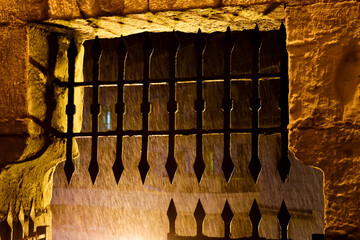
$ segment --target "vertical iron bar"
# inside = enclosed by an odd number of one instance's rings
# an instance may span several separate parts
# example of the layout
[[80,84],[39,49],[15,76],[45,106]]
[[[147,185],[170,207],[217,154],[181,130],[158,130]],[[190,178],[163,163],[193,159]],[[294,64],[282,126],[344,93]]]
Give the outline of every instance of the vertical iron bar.
[[195,103],[196,117],[196,157],[194,165],[194,169],[198,182],[200,183],[203,174],[205,169],[205,165],[203,160],[202,151],[202,134],[201,132],[203,127],[202,120],[203,113],[204,109],[204,102],[202,94],[202,90],[203,60],[203,55],[205,44],[202,34],[199,28],[195,45],[196,48],[197,74],[196,84],[197,88],[197,98]]
[[260,47],[258,36],[258,27],[256,26],[254,34],[253,45],[253,53],[252,74],[252,96],[253,100],[252,111],[252,126],[253,130],[252,137],[252,154],[257,157],[258,157],[258,111],[260,107],[259,90],[258,74],[259,70],[259,45]]
[[120,178],[124,169],[122,161],[122,150],[123,138],[122,140],[123,134],[123,116],[125,108],[124,109],[123,94],[124,85],[123,81],[125,68],[125,62],[127,51],[124,41],[124,37],[121,37],[118,49],[118,80],[117,84],[118,90],[117,95],[118,99],[115,107],[117,116],[117,136],[116,157],[115,162],[113,166],[113,172],[117,183],[119,183]]
[[98,140],[98,116],[100,112],[100,107],[98,102],[99,98],[99,67],[100,59],[102,51],[99,38],[97,36],[92,47],[93,67],[93,101],[91,106],[92,122],[92,142],[91,155],[91,159],[89,167],[89,171],[93,185],[95,182],[96,178],[99,171],[99,167],[97,162]]
[[261,164],[258,157],[258,138],[259,134],[258,125],[258,111],[260,107],[259,90],[259,81],[258,77],[259,69],[259,50],[261,41],[258,26],[256,25],[252,38],[253,51],[252,72],[252,98],[251,102],[252,116],[252,157],[249,166],[249,168],[255,183],[257,182],[261,169]]
[[68,103],[66,107],[67,121],[67,130],[66,137],[67,135],[66,156],[66,161],[64,166],[64,170],[67,178],[68,183],[70,183],[73,174],[75,170],[72,160],[73,136],[73,123],[75,111],[74,99],[75,65],[75,60],[78,52],[77,51],[76,44],[74,38],[70,42],[67,52],[68,60]]
[[149,165],[147,161],[148,138],[149,135],[148,130],[148,115],[150,111],[149,94],[149,79],[150,57],[153,50],[153,47],[151,43],[150,34],[146,32],[146,38],[143,47],[143,59],[144,63],[143,76],[143,98],[141,106],[141,110],[143,118],[142,123],[143,127],[142,144],[141,159],[138,167],[140,172],[142,183],[144,184],[147,173],[149,169]]
[[166,169],[171,183],[172,183],[177,168],[177,164],[175,160],[174,150],[175,146],[175,113],[177,109],[177,103],[175,100],[175,73],[176,55],[179,44],[176,37],[175,32],[173,32],[173,36],[171,39],[170,48],[170,68],[169,91],[169,100],[167,108],[169,115],[169,140],[168,157],[166,165]]
[[281,84],[280,103],[279,104],[281,111],[281,158],[278,167],[279,173],[281,178],[284,183],[288,175],[290,170],[291,164],[288,158],[288,132],[287,128],[289,121],[288,98],[289,89],[288,72],[288,54],[286,48],[286,32],[284,24],[282,22],[279,32],[278,39],[280,47],[280,64],[281,76],[280,80]]
[[230,63],[231,53],[233,48],[233,44],[231,34],[230,27],[228,27],[226,32],[224,44],[224,93],[223,104],[222,108],[224,113],[224,154],[222,168],[226,180],[228,183],[233,172],[234,166],[231,158],[230,149],[230,114],[232,107],[232,100],[230,94]]

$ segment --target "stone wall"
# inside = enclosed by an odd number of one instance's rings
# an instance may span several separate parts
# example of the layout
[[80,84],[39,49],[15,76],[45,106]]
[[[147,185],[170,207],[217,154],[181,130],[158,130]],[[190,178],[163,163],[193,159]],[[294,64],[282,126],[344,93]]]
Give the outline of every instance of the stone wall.
[[[313,0],[286,0],[285,20],[288,37],[290,96],[290,148],[301,162],[323,169],[325,175],[326,227],[328,236],[341,239],[360,239],[359,176],[360,153],[358,146],[360,137],[358,117],[359,99],[360,23],[359,19],[360,5],[359,1]],[[50,202],[53,167],[63,159],[63,142],[47,139],[47,129],[52,120],[46,117],[47,107],[41,104],[45,97],[46,83],[49,78],[44,71],[35,87],[31,81],[30,47],[30,22],[51,19],[66,19],[96,17],[100,16],[188,9],[234,5],[246,6],[271,2],[270,0],[208,0],[200,1],[178,0],[121,0],[115,1],[101,0],[97,1],[87,0],[0,0],[0,144],[1,154],[0,158],[1,198],[0,212],[3,220],[10,208],[15,217],[20,211],[29,212],[32,207],[39,217],[46,212]],[[37,59],[49,70],[48,59]],[[35,89],[42,89],[39,96],[33,96]]]
[[359,238],[360,216],[360,210],[359,206],[360,196],[359,188],[360,152],[358,146],[360,140],[359,135],[360,53],[360,2],[344,2],[327,4],[320,3],[302,7],[290,7],[286,9],[288,38],[288,49],[290,57],[290,148],[300,160],[308,164],[321,168],[325,174],[326,216],[326,221],[328,234],[332,232],[349,233],[349,238]]

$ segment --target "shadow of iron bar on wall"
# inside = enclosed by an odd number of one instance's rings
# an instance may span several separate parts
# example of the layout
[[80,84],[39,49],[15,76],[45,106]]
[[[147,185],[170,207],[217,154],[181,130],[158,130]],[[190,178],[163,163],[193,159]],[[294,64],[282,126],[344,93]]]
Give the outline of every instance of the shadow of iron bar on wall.
[[[290,216],[284,201],[282,204],[278,214],[279,226],[281,230],[281,238],[277,239],[269,239],[261,237],[259,235],[258,229],[261,218],[261,214],[258,206],[256,200],[254,200],[249,216],[252,224],[252,236],[250,237],[232,238],[230,232],[230,224],[233,219],[234,215],[227,200],[221,215],[223,220],[225,224],[225,237],[208,237],[203,234],[203,222],[206,215],[202,205],[201,201],[199,200],[195,210],[194,215],[196,220],[197,228],[197,232],[196,236],[180,236],[176,234],[175,226],[175,222],[177,215],[176,207],[173,200],[171,200],[168,209],[167,214],[169,221],[169,232],[167,236],[167,240],[235,240],[291,240],[291,238],[288,238],[288,225],[290,220]],[[312,240],[323,240],[325,239],[323,234],[312,234]]]

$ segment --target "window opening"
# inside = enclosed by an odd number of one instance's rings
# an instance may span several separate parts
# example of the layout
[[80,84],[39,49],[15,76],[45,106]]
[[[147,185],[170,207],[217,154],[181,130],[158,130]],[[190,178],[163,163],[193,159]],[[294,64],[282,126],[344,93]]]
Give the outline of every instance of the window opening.
[[[260,32],[257,27],[250,31],[231,31],[203,34],[200,29],[197,34],[187,34],[179,32],[161,33],[143,33],[115,39],[96,39],[85,42],[85,58],[91,58],[85,64],[92,73],[85,76],[84,82],[74,82],[75,60],[78,53],[73,39],[68,47],[69,81],[56,83],[68,89],[68,104],[66,110],[68,118],[68,130],[60,136],[67,138],[67,153],[64,168],[69,184],[75,170],[72,154],[74,139],[80,137],[91,137],[90,161],[88,170],[94,185],[99,173],[99,145],[102,137],[115,136],[116,140],[115,160],[112,169],[118,184],[124,171],[123,152],[128,144],[124,142],[126,137],[140,136],[142,141],[138,145],[141,158],[137,166],[143,185],[150,170],[149,155],[155,150],[150,147],[153,138],[159,136],[167,136],[166,161],[162,161],[171,184],[177,171],[194,172],[199,184],[206,170],[211,174],[223,175],[227,184],[237,173],[238,162],[232,160],[233,139],[236,135],[245,133],[251,135],[251,158],[248,168],[254,183],[257,183],[263,167],[258,154],[261,137],[272,134],[280,134],[281,149],[277,171],[283,183],[287,180],[291,166],[288,156],[288,76],[285,28],[282,24],[279,31]],[[196,237],[178,237],[175,231],[175,220],[178,212],[172,199],[167,212],[170,226],[168,239],[196,239],[204,235],[202,226],[206,214],[200,199],[194,212],[197,226]],[[73,132],[73,124],[75,111],[74,98],[74,88],[84,87],[84,118],[82,132]],[[194,136],[195,158],[194,163],[177,161],[180,152],[187,160],[186,151],[179,152],[176,146],[177,141],[186,136]],[[252,237],[260,240],[259,227],[262,216],[259,206],[255,198],[248,214],[252,225]],[[284,200],[277,214],[282,239],[287,239],[289,223],[291,219]],[[220,136],[223,155],[221,165],[213,160],[216,154],[207,143],[207,138],[213,135]],[[225,224],[225,237],[215,239],[228,239],[230,235],[230,224],[234,216],[231,205],[226,201],[221,217]],[[104,58],[113,58],[114,65],[107,68],[101,65]]]
[[[210,133],[220,133],[224,135],[224,163],[222,167],[226,180],[229,181],[234,167],[230,156],[230,133],[252,133],[252,158],[249,168],[256,183],[261,167],[257,154],[258,138],[259,134],[281,133],[282,145],[282,159],[279,165],[279,173],[284,182],[291,168],[287,156],[287,126],[288,122],[287,97],[288,93],[287,58],[285,43],[280,45],[280,55],[273,58],[279,58],[278,66],[265,58],[260,60],[258,55],[265,51],[260,50],[261,36],[257,28],[251,33],[252,43],[251,72],[236,74],[232,74],[230,60],[234,45],[231,32],[228,27],[224,40],[222,61],[223,65],[219,67],[211,66],[211,62],[205,67],[203,62],[212,61],[204,56],[206,43],[200,29],[193,42],[196,58],[196,76],[190,77],[176,77],[175,69],[178,44],[175,33],[168,33],[173,37],[168,55],[170,60],[169,81],[165,78],[151,78],[149,70],[150,57],[154,50],[149,33],[143,34],[143,71],[141,80],[137,79],[124,79],[123,73],[127,70],[124,64],[127,51],[123,38],[120,39],[118,64],[119,74],[119,81],[99,79],[99,63],[102,50],[99,39],[95,39],[92,44],[93,74],[93,81],[74,82],[74,63],[77,52],[74,42],[71,42],[68,52],[69,56],[69,83],[58,83],[68,87],[69,103],[67,107],[68,123],[68,139],[79,136],[88,136],[93,138],[92,157],[92,164],[96,165],[97,152],[96,148],[98,136],[115,136],[142,135],[142,156],[139,167],[143,182],[144,182],[148,168],[146,159],[148,135],[164,135],[169,136],[169,151],[168,172],[171,182],[174,176],[176,164],[173,160],[173,139],[176,134],[196,134],[197,149],[194,169],[199,183],[204,170],[204,161],[202,157],[202,135]],[[176,127],[175,114],[178,110],[178,104],[175,99],[176,91],[182,84],[190,82],[196,84],[196,96],[194,107],[196,114],[196,126],[186,129]],[[91,132],[72,133],[73,117],[75,112],[73,102],[74,88],[79,86],[92,87],[92,103],[90,107],[90,113],[92,117]],[[125,87],[137,87],[142,90],[142,100],[141,107],[142,123],[138,129],[124,129],[123,124],[126,104],[120,99],[124,99],[126,92]],[[118,101],[115,105],[117,120],[117,129],[112,131],[100,131],[102,125],[98,123],[98,114],[104,114],[106,130],[110,130],[111,114],[106,105],[102,108],[105,113],[100,113],[99,92],[105,86],[115,84],[118,89]],[[168,116],[164,117],[169,122],[167,127],[157,129],[157,122],[153,122],[155,126],[149,126],[151,116],[150,111],[155,115],[161,114],[159,103],[149,103],[149,95],[152,89],[156,95],[156,87],[167,97],[167,108]],[[240,104],[247,104],[251,114],[251,121],[247,112],[244,117],[233,109],[234,102],[231,92],[250,97]],[[211,98],[217,98],[217,103],[210,100],[207,107],[218,111],[215,113],[206,111],[204,95],[207,90],[211,93],[220,93],[221,98],[212,94]],[[246,86],[252,93],[242,92],[236,88],[241,79],[251,79],[251,86]],[[69,149],[66,165],[70,167],[66,171],[69,182],[74,169],[71,165],[71,152]],[[91,168],[93,183],[96,178],[97,170]],[[278,36],[285,33],[283,25]],[[223,117],[214,116],[218,113],[222,113]],[[73,146],[69,140],[68,149]],[[218,76],[211,73],[221,72]],[[271,64],[270,70],[266,64]],[[279,105],[273,103],[279,101]],[[134,119],[139,120],[138,116]],[[270,38],[265,34],[266,38]],[[211,40],[209,44],[211,48]]]

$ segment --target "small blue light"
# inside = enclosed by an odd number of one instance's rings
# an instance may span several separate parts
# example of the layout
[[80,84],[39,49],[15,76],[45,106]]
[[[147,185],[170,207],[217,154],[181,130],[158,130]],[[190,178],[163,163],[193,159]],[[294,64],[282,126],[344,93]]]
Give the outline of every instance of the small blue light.
[[107,130],[110,130],[111,127],[110,126],[111,119],[110,115],[110,111],[108,111],[107,114]]

